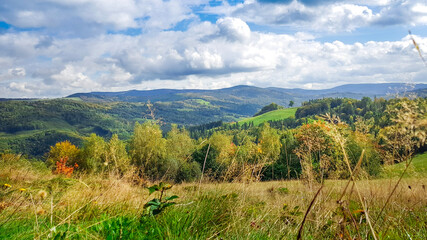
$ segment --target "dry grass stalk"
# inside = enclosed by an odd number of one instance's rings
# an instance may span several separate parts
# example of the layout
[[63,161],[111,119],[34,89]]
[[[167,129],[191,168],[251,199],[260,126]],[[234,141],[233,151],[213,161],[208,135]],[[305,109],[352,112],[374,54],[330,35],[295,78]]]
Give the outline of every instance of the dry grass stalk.
[[211,144],[209,143],[207,151],[205,157],[203,165],[200,179],[199,184],[199,191],[200,193],[201,182],[202,184],[203,176],[204,172],[206,163],[210,148]]
[[[329,132],[330,136],[334,138],[335,140],[339,145],[342,151],[344,157],[344,161],[347,166],[350,176],[350,180],[353,182],[359,201],[363,208],[364,213],[374,239],[376,240],[377,238],[371,222],[365,202],[361,196],[360,192],[356,183],[353,172],[351,168],[349,159],[348,158],[347,153],[345,149],[345,144],[346,140],[338,130],[335,124],[334,125],[335,122],[340,123],[340,119],[336,117],[335,118],[332,116],[326,115],[326,117],[329,117],[329,122],[332,123],[331,126],[331,131]],[[357,170],[357,168],[354,169]]]
[[398,180],[394,186],[393,189],[388,196],[386,201],[380,211],[375,220],[374,226],[376,225],[382,214],[384,210],[388,204],[390,200],[397,188],[406,172],[411,163],[413,158],[411,158],[406,166],[404,170],[400,176]]
[[322,184],[320,188],[319,188],[317,192],[310,203],[307,210],[306,211],[303,219],[301,223],[300,227],[298,231],[297,240],[301,239],[302,237],[302,232],[304,225],[305,222],[307,218],[308,214],[310,211],[317,197],[321,191],[324,185]]
[[[363,150],[360,157],[358,162],[356,166],[353,171],[353,175],[356,176],[357,172],[357,171],[360,167],[361,163],[362,162],[365,150]],[[352,180],[350,177],[349,179],[341,195],[341,196],[337,202],[340,203],[346,192],[348,187],[350,184]]]

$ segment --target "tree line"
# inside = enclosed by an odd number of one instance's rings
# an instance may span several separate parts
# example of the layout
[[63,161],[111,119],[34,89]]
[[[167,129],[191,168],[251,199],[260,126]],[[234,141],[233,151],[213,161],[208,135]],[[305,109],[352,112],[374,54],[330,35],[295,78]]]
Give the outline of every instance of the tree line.
[[[211,134],[194,139],[186,128],[174,126],[164,135],[158,122],[150,121],[135,124],[132,136],[128,141],[121,141],[116,134],[107,141],[94,133],[85,139],[81,149],[66,141],[58,143],[49,150],[46,163],[54,169],[57,161],[66,157],[68,166],[78,166],[75,170],[93,173],[105,173],[114,172],[122,175],[127,171],[137,171],[142,178],[151,180],[192,181],[199,178],[203,171],[204,177],[215,181],[246,181],[300,178],[312,181],[322,181],[329,178],[336,179],[347,178],[346,161],[354,168],[364,151],[360,172],[368,177],[376,176],[380,172],[381,164],[405,161],[418,151],[424,151],[426,135],[426,99],[411,99],[376,100],[372,101],[365,99],[358,101],[345,99],[337,100],[325,99],[304,104],[303,109],[312,109],[311,105],[326,105],[331,111],[324,114],[313,116],[294,128],[275,128],[269,122],[256,126],[246,126],[230,125],[206,129],[219,124],[206,125],[204,130],[210,130]],[[356,106],[356,112],[365,112],[365,115],[350,115],[354,121],[350,121],[342,115],[349,105]],[[377,131],[374,108],[384,109],[379,119],[384,125]],[[368,119],[370,112],[373,117]]]

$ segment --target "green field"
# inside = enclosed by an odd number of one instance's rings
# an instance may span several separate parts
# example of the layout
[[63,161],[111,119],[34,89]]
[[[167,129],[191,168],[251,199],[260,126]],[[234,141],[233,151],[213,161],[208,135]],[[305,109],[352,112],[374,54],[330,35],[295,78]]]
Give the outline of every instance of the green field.
[[266,113],[258,116],[244,119],[240,121],[239,120],[239,124],[250,123],[248,122],[253,122],[255,126],[257,126],[262,123],[268,121],[272,121],[284,119],[288,118],[295,115],[297,108],[288,108],[286,109],[281,109],[269,112]]
[[[405,173],[405,177],[413,177],[414,175],[419,176],[426,176],[427,174],[427,152],[421,154],[419,154],[414,157],[411,164],[408,169],[406,175]],[[381,174],[385,177],[397,177],[401,175],[401,174],[404,170],[406,166],[406,165],[405,161],[401,163],[389,166],[385,166],[383,170],[383,174]]]

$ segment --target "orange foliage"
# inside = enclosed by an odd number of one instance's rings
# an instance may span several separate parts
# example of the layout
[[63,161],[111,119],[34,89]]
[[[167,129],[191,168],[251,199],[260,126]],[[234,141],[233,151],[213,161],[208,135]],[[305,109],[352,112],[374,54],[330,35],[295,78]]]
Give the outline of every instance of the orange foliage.
[[55,163],[56,167],[54,174],[62,174],[68,177],[71,177],[72,173],[73,173],[74,169],[78,168],[78,164],[76,163],[75,162],[74,166],[69,167],[66,165],[68,160],[68,157],[64,157]]
[[80,149],[79,149],[74,145],[68,141],[64,141],[62,142],[58,142],[54,145],[56,146],[51,146],[50,149],[47,161],[49,165],[53,166],[54,164],[55,166],[58,159],[62,159],[66,157],[69,165],[71,165],[75,163],[80,163],[79,161],[79,157]]

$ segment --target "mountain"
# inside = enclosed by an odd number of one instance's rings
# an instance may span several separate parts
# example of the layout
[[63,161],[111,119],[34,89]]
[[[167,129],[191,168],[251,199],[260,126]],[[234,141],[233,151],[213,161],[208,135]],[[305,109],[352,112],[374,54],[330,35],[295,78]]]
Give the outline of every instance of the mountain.
[[299,89],[269,88],[274,90],[292,94],[301,95],[316,95],[339,94],[345,94],[347,98],[352,95],[357,96],[369,96],[367,97],[393,95],[397,93],[401,93],[405,92],[416,91],[422,89],[427,89],[427,84],[417,84],[393,83],[376,83],[374,84],[349,84],[343,85],[328,89],[314,90]]
[[375,84],[351,84],[343,85],[328,89],[317,90],[277,88],[276,87],[262,88],[244,85],[240,85],[228,88],[213,90],[187,89],[183,90],[169,89],[143,90],[134,90],[118,92],[100,92],[80,93],[72,94],[67,98],[79,98],[85,101],[94,102],[112,102],[116,101],[133,102],[145,102],[149,100],[152,102],[165,101],[180,101],[197,98],[213,98],[217,100],[239,102],[262,102],[262,107],[267,103],[276,102],[282,105],[287,101],[293,100],[297,104],[312,99],[327,97],[346,97],[359,99],[363,97],[379,97],[399,93],[413,91],[419,91],[423,89],[427,89],[427,84],[419,84],[409,85],[402,83],[379,83]]

